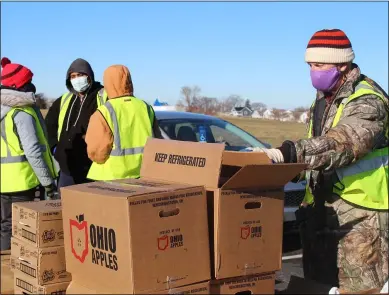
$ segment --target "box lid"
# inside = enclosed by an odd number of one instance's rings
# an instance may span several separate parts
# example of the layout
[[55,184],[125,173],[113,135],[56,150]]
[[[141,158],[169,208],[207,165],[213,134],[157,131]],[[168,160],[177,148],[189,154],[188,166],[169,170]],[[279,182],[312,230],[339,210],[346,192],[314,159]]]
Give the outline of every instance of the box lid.
[[222,189],[256,188],[260,188],[271,189],[277,188],[283,186],[301,172],[307,166],[304,164],[263,164],[259,165],[247,165],[241,168],[222,185]]
[[271,160],[267,157],[265,153],[249,152],[233,152],[224,150],[224,144],[188,142],[150,138],[147,142],[144,151],[141,172],[141,176],[153,179],[164,180],[172,180],[176,182],[198,185],[204,185],[209,189],[221,188],[226,189],[251,188],[275,188],[283,186],[305,168],[306,164],[271,164]]
[[166,181],[157,181],[146,179],[121,179],[123,180],[104,181],[100,181],[91,183],[87,183],[65,187],[60,190],[74,191],[99,195],[116,198],[125,198],[123,199],[151,194],[168,192],[193,187],[193,185],[187,184],[174,183]]
[[12,220],[23,225],[36,229],[39,221],[40,222],[58,220],[62,220],[62,207],[61,200],[47,200],[43,201],[17,202],[12,204]]

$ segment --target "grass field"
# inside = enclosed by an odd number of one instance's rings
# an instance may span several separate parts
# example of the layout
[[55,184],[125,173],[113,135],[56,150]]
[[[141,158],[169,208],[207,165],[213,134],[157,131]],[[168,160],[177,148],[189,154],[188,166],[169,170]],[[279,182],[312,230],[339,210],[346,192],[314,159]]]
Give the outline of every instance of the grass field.
[[222,119],[226,120],[246,131],[250,133],[262,141],[266,142],[270,144],[274,147],[281,145],[284,140],[295,140],[306,137],[306,125],[301,123],[293,122],[283,122],[274,120],[258,119],[251,118],[233,117],[222,117]]
[[[221,117],[225,120],[228,121],[237,126],[250,133],[262,141],[266,142],[270,144],[274,147],[278,146],[285,140],[295,140],[306,136],[306,128],[305,124],[293,122],[283,122],[274,120],[256,119],[250,118],[228,117]],[[48,110],[42,110],[43,117],[45,116]]]

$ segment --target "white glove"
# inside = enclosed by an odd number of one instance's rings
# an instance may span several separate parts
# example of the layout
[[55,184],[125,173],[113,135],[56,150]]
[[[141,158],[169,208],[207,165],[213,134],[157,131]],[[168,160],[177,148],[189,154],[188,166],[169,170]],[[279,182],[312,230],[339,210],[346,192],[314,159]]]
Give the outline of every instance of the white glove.
[[340,290],[336,287],[332,287],[329,292],[328,294],[340,294],[339,291]]
[[278,149],[273,148],[269,149],[257,147],[256,147],[252,149],[252,151],[257,152],[262,152],[266,153],[267,156],[276,163],[282,163],[284,162],[284,158],[282,152]]
[[387,294],[388,294],[388,283],[389,281],[387,281],[384,286],[382,290],[381,289],[380,293]]

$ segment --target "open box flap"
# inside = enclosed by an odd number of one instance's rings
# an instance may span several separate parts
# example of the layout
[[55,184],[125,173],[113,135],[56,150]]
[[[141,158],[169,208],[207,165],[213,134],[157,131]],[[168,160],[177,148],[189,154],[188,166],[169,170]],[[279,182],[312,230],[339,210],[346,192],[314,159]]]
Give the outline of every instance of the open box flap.
[[264,164],[260,165],[248,165],[242,168],[228,180],[226,182],[221,189],[255,188],[263,188],[268,189],[281,187],[291,180],[303,170],[306,168],[307,164]]
[[145,178],[152,179],[177,182],[196,185],[204,185],[208,187],[218,187],[218,183],[220,172],[223,152],[225,147],[225,144],[209,144],[193,142],[189,142],[149,138],[145,146],[140,176]]
[[247,165],[260,164],[270,164],[272,163],[270,159],[265,153],[257,152],[240,152],[228,151],[224,151],[223,154],[222,164],[225,165],[236,166],[243,167]]

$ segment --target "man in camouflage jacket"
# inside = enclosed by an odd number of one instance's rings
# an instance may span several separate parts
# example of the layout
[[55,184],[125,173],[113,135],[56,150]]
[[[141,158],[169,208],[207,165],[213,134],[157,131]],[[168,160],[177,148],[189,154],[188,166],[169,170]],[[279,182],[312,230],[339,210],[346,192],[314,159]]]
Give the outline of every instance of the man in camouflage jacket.
[[[333,193],[334,180],[336,175],[335,169],[348,166],[357,161],[375,149],[388,147],[388,96],[376,82],[361,74],[359,67],[353,63],[354,55],[349,39],[340,29],[318,31],[312,37],[307,47],[305,59],[311,68],[312,85],[318,90],[316,99],[310,110],[310,123],[311,137],[294,141],[285,141],[278,149],[263,149],[255,148],[254,151],[264,152],[276,163],[307,163],[306,178],[309,192],[314,196],[314,206],[303,203],[296,216],[303,216],[300,233],[302,238],[304,273],[305,277],[325,283],[333,286],[339,284],[340,288],[349,291],[358,291],[382,287],[388,279],[388,210],[371,210],[346,201]],[[356,87],[361,81],[365,81],[373,87],[374,91],[382,95],[384,100],[373,94],[362,95],[346,104],[335,128],[333,124],[339,105],[357,91]]]

